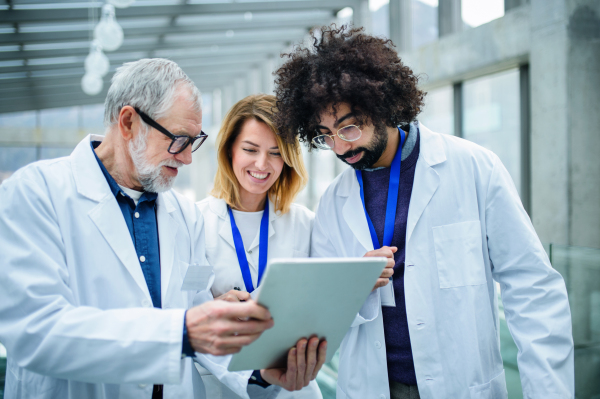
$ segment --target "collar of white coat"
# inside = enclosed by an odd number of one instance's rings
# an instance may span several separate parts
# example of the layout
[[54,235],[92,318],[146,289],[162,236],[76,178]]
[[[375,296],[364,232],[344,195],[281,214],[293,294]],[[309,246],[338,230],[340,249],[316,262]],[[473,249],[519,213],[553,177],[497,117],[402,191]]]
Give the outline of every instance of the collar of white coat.
[[[433,132],[424,126],[422,123],[418,122],[420,137],[420,152],[418,162],[424,162],[430,167],[442,163],[446,160],[446,154],[442,139],[439,133]],[[354,169],[350,168],[343,173],[349,176],[348,178],[342,178],[337,192],[337,196],[348,197],[359,187],[355,175]]]
[[[79,143],[71,154],[72,166],[72,171],[79,194],[98,202],[100,202],[107,196],[113,196],[109,186],[95,158],[90,143],[93,141],[103,141],[104,136],[91,134],[87,136]],[[168,213],[174,212],[176,208],[171,199],[163,193],[159,193],[157,200],[158,207],[164,206]]]
[[[233,249],[235,246],[231,229],[228,219],[227,203],[222,199],[218,199],[212,196],[208,196],[208,201],[211,212],[217,215],[223,222],[227,221],[227,223],[222,223],[219,230],[219,234]],[[271,238],[275,233],[275,229],[274,222],[282,216],[281,211],[275,211],[274,203],[269,199],[269,232],[268,237]],[[252,249],[259,245],[259,238],[258,235],[248,249]]]
[[[227,219],[228,215],[227,204],[223,199],[219,199],[209,195],[208,200],[211,211],[224,220]],[[281,211],[275,211],[275,207],[272,201],[269,198],[269,222],[271,223],[275,220],[281,216]]]

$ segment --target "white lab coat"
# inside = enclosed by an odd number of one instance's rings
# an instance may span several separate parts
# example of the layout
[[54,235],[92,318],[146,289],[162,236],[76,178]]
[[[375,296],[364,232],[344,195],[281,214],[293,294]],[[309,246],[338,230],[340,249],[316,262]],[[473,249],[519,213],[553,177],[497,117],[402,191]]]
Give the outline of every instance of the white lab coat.
[[[205,394],[201,379],[192,372],[192,359],[181,359],[184,308],[212,299],[209,284],[204,291],[180,291],[189,263],[205,264],[203,219],[194,204],[172,191],[157,195],[157,212],[160,252],[162,309],[154,309],[134,246],[120,209],[93,154],[88,135],[68,157],[33,163],[18,171],[0,187],[0,340],[7,349],[8,357],[4,398],[74,398],[151,398],[152,384],[164,384],[164,398],[204,398]],[[201,354],[197,360],[212,368],[213,364]]]
[[[205,235],[206,251],[206,256],[215,274],[215,280],[212,286],[212,293],[216,297],[238,287],[246,292],[235,249],[227,207],[225,201],[211,196],[197,203],[204,218],[206,231],[211,233]],[[310,252],[310,239],[314,216],[313,212],[300,205],[292,204],[290,211],[284,214],[275,211],[274,205],[270,201],[269,208],[269,236],[268,259],[296,257],[308,257]],[[280,399],[322,399],[321,393],[316,381],[312,381],[308,386],[299,391],[291,392],[282,389],[276,397]],[[204,370],[200,369],[206,386],[207,392],[211,398],[238,398]],[[259,247],[259,236],[257,230],[257,236],[246,252],[254,287],[257,287]]]
[[[451,136],[434,133],[420,124],[420,154],[417,162],[407,222],[404,287],[409,331],[419,392],[422,399],[507,398],[505,378],[500,352],[497,298],[494,281],[499,282],[508,326],[519,349],[518,362],[525,398],[572,398],[574,394],[574,365],[570,310],[564,280],[551,266],[508,173],[496,155],[470,142]],[[390,398],[379,288],[369,296],[341,344],[337,392],[338,399]],[[373,248],[354,170],[350,169],[340,175],[325,192],[318,207],[311,243],[311,255],[317,257],[339,257],[362,256]]]

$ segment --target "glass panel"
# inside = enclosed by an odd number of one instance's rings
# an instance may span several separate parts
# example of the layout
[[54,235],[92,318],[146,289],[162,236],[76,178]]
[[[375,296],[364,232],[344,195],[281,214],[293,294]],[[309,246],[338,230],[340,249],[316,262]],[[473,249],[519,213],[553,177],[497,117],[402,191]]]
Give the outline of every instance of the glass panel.
[[504,0],[488,0],[484,1],[480,0],[461,0],[461,9],[464,26],[468,28],[476,27],[501,17],[504,15]]
[[0,142],[7,142],[32,143],[36,142],[35,138],[36,118],[36,111],[29,111],[25,112],[11,113],[0,114]]
[[37,148],[35,147],[21,147],[13,146],[11,147],[0,147],[0,183],[12,175],[18,169],[36,160]]
[[80,140],[79,129],[79,107],[69,107],[67,108],[48,109],[40,111],[40,125],[42,137],[44,143],[69,144],[75,144]]
[[521,152],[519,71],[516,69],[464,82],[463,89],[463,137],[476,143],[492,151],[497,154],[510,174],[519,192],[521,188]]
[[5,377],[6,369],[6,351],[4,347],[0,344],[0,397],[1,399],[4,395]]
[[369,6],[371,13],[371,27],[372,35],[381,37],[390,38],[390,30],[389,23],[390,25],[389,10],[389,0],[369,0]]
[[412,48],[416,49],[422,46],[435,41],[438,39],[438,0],[412,0]]
[[72,153],[74,147],[40,147],[40,159],[51,159],[68,156]]
[[427,94],[425,98],[425,106],[418,118],[425,126],[435,132],[443,133],[453,135],[454,133],[454,110],[453,89],[452,85],[431,90]]
[[85,106],[80,107],[81,117],[81,130],[80,135],[83,136],[90,134],[104,135],[104,126],[103,122],[104,114],[104,104],[98,104]]

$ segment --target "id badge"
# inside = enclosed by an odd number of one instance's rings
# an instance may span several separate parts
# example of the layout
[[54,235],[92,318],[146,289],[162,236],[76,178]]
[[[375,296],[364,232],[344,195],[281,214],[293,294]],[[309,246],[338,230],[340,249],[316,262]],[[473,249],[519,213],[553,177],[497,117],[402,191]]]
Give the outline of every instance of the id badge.
[[394,307],[396,306],[395,297],[393,286],[393,279],[394,278],[390,277],[389,282],[386,286],[379,288],[380,292],[381,300],[381,305],[383,306],[390,307]]

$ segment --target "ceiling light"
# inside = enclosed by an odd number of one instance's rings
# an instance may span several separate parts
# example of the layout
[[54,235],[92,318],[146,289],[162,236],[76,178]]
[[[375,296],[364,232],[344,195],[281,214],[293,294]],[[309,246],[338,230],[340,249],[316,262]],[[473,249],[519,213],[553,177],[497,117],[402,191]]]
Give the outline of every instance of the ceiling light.
[[100,21],[94,31],[94,38],[100,42],[100,44],[105,51],[115,51],[123,44],[123,31],[121,27],[117,22],[115,16],[115,10],[113,5],[109,4],[105,4],[102,8],[102,16]]

